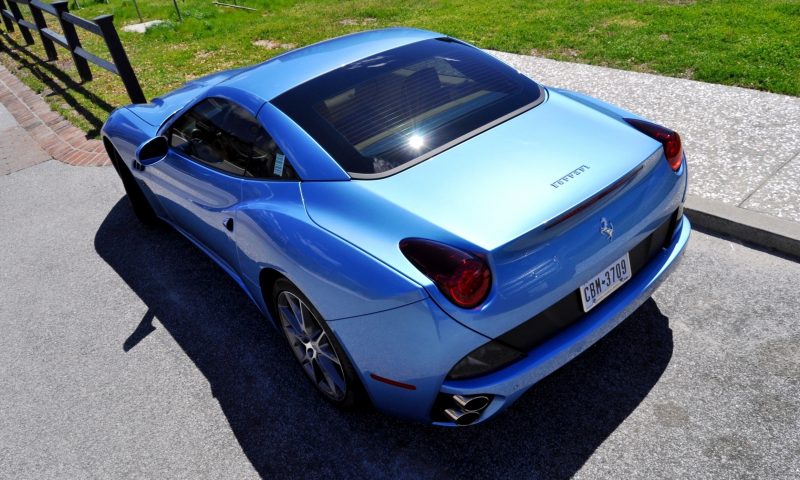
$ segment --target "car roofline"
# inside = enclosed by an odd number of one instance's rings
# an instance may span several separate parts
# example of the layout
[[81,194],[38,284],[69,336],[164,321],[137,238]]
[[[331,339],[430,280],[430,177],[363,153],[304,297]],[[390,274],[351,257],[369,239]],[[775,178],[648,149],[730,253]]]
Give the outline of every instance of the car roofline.
[[310,80],[340,67],[391,49],[428,39],[445,37],[445,35],[430,31],[412,28],[394,27],[353,33],[315,43],[277,56],[238,73],[222,82],[226,86],[247,91],[258,96],[267,102],[287,91]]

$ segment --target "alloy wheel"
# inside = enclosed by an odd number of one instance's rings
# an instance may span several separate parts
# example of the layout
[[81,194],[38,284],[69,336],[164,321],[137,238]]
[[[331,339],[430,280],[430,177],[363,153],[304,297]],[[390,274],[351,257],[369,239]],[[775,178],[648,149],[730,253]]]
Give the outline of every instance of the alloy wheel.
[[322,327],[319,320],[303,300],[289,291],[281,291],[277,298],[277,308],[281,323],[292,350],[306,374],[322,393],[334,401],[341,401],[345,397],[347,387],[342,363],[332,345],[326,331]]

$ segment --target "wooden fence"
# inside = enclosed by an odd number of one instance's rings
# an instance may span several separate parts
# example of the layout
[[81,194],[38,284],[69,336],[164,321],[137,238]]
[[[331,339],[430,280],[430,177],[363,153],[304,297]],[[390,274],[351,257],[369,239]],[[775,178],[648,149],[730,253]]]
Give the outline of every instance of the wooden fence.
[[[125,52],[113,23],[113,15],[102,15],[88,21],[69,12],[67,0],[60,0],[49,4],[38,0],[0,0],[0,15],[7,30],[13,33],[15,24],[19,29],[25,44],[30,45],[34,43],[32,32],[38,33],[48,61],[57,59],[56,44],[69,51],[82,81],[92,81],[92,74],[88,64],[91,63],[113,73],[121,78],[132,103],[146,103],[146,99],[128,58]],[[104,39],[112,61],[105,60],[85,50],[82,46],[76,31],[77,27],[96,35]],[[55,17],[58,21],[63,35],[56,32],[48,27],[45,14]],[[20,5],[27,5],[33,22],[26,20],[20,10]]]

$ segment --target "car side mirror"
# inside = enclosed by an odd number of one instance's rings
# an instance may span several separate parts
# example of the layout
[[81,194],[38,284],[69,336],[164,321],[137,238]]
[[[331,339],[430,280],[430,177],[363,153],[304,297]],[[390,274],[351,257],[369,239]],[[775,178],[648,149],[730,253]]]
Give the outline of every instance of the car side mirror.
[[157,163],[165,158],[169,149],[169,144],[167,138],[163,136],[158,136],[148,140],[139,146],[136,152],[136,158],[139,163],[144,166],[148,166]]

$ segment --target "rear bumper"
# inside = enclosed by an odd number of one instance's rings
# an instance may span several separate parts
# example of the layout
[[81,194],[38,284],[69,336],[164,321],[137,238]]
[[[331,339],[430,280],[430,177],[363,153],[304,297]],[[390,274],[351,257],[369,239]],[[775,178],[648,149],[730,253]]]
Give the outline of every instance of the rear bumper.
[[[676,227],[671,244],[658,254],[625,285],[579,321],[529,352],[527,357],[497,372],[470,380],[454,381],[448,380],[442,383],[441,393],[466,395],[489,394],[494,395],[493,400],[476,423],[486,420],[509,406],[529,388],[542,379],[574,358],[608,333],[644,303],[678,264],[687,244],[692,228],[685,215]],[[454,424],[441,423],[450,426]]]
[[[499,371],[470,380],[454,381],[446,380],[447,373],[462,357],[491,339],[457,323],[429,298],[402,307],[361,316],[330,321],[329,325],[350,357],[375,407],[381,411],[408,419],[448,426],[456,424],[434,422],[431,415],[434,403],[440,394],[493,395],[492,400],[476,423],[486,420],[506,408],[535,383],[568,362],[604,336],[640,306],[677,265],[687,243],[691,228],[688,220],[684,216],[675,228],[670,245],[657,254],[622,287],[583,318],[530,351],[527,357]],[[400,387],[376,379],[373,375],[406,385],[413,388]]]

